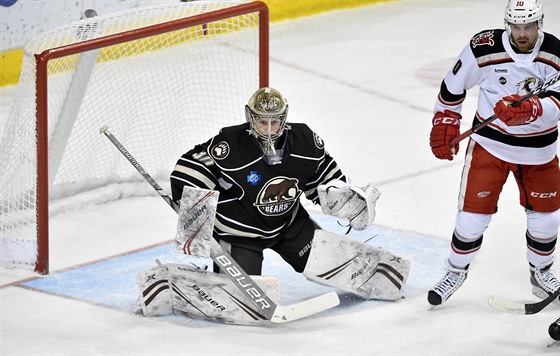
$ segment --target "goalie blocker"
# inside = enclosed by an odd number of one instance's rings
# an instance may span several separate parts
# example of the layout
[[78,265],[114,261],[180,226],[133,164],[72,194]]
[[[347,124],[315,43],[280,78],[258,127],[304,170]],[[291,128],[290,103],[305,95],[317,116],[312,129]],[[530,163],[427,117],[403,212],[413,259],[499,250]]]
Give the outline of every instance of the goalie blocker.
[[192,188],[184,186],[179,207],[177,228],[175,242],[175,251],[180,253],[202,257],[210,257],[211,242],[214,223],[219,195],[219,191],[196,188]]

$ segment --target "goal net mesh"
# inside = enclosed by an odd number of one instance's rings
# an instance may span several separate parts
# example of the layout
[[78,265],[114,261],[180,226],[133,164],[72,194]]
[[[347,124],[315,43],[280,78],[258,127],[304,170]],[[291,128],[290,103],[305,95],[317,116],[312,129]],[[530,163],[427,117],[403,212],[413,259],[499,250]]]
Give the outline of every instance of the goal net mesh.
[[[69,209],[77,209],[86,195],[94,203],[139,194],[154,194],[135,169],[99,131],[103,125],[108,125],[110,129],[159,184],[166,187],[176,161],[187,150],[217,133],[221,127],[244,122],[244,104],[259,85],[259,12],[254,12],[110,45],[102,48],[60,57],[48,61],[47,112],[49,203],[50,216]],[[36,56],[46,50],[121,33],[119,40],[134,35],[135,30],[240,5],[246,1],[221,1],[205,1],[160,5],[87,18],[43,33],[25,45],[21,76],[0,144],[0,256],[2,265],[35,265],[37,261],[37,215],[46,213],[37,210],[37,127]],[[103,190],[108,186],[117,186],[121,189]]]

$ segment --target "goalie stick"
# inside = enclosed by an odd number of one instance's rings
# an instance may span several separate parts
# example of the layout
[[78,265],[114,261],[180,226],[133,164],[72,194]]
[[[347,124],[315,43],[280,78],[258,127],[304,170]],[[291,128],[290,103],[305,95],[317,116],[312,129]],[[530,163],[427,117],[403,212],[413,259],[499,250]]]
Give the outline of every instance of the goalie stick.
[[[458,144],[459,142],[477,132],[498,118],[495,114],[483,121],[475,123],[472,128],[468,130],[451,140],[450,145],[452,148]],[[546,89],[557,82],[560,78],[560,73],[550,79],[544,83],[536,87],[529,93],[517,101],[512,103],[511,106],[515,106],[529,99],[533,96],[538,96],[543,93]]]
[[[339,305],[340,301],[335,291],[331,292],[290,305],[278,305],[271,300],[259,286],[220,245],[215,239],[211,239],[210,257],[221,269],[225,271],[225,275],[233,281],[237,288],[241,290],[261,312],[267,320],[276,323],[282,323],[297,320],[312,315]],[[124,156],[137,170],[142,176],[146,180],[177,214],[179,211],[179,207],[159,185],[144,169],[139,163],[108,129],[107,125],[100,127],[100,133],[104,134]]]
[[496,296],[490,296],[488,300],[489,305],[498,310],[514,314],[526,315],[530,315],[538,313],[560,296],[560,289],[548,296],[547,298],[535,303],[526,303],[514,301],[509,299]]

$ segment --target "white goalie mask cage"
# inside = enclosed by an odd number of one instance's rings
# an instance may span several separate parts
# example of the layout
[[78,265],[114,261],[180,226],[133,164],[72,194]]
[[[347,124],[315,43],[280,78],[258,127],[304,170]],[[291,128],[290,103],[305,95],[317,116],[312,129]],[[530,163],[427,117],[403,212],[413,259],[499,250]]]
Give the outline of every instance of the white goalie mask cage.
[[[275,147],[277,141],[283,134],[286,128],[286,123],[288,108],[288,104],[286,99],[278,90],[268,87],[264,87],[257,90],[250,98],[245,108],[246,119],[250,127],[250,133],[255,136],[263,151],[265,159],[272,164],[276,164],[281,163],[283,148],[278,149]],[[264,132],[259,131],[259,123],[264,123],[268,125],[268,129]],[[274,125],[279,125],[275,132],[272,131]]]

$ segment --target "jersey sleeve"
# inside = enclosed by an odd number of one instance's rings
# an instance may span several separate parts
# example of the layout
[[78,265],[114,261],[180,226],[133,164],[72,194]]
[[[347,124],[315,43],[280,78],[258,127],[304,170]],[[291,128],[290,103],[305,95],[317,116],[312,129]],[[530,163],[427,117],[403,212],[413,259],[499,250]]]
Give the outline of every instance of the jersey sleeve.
[[479,83],[482,77],[482,72],[478,66],[470,44],[463,48],[459,56],[452,69],[449,70],[441,84],[439,93],[433,110],[434,114],[438,112],[443,112],[446,110],[451,110],[461,115],[462,105],[466,96],[467,91]]
[[[547,72],[544,81],[547,81],[559,75],[560,65],[560,40],[551,34],[545,33],[543,42],[536,60],[547,64]],[[558,119],[560,115],[560,81],[559,81],[552,85],[543,93],[539,96],[544,99],[543,106],[544,112],[556,117]]]
[[313,146],[315,150],[313,156],[318,157],[316,168],[313,174],[309,177],[308,182],[304,189],[306,197],[315,204],[319,204],[317,189],[318,186],[326,183],[334,179],[338,179],[344,181],[348,180],[333,157],[329,154],[325,148],[325,144],[321,137],[310,129],[306,127],[312,135],[307,136],[312,138],[313,142],[310,146]]
[[[544,92],[541,96],[541,102],[543,109],[542,119],[549,121],[552,125],[556,125],[560,120],[560,89],[557,84],[555,87]],[[559,84],[560,82],[555,83]]]
[[321,161],[318,167],[318,169],[315,175],[311,177],[310,181],[306,187],[305,193],[307,198],[315,204],[319,204],[317,189],[319,185],[325,184],[334,179],[338,179],[344,181],[348,180],[343,173],[334,159],[326,151],[324,157]]
[[201,145],[198,145],[186,153],[178,160],[170,177],[172,196],[173,200],[178,203],[181,199],[183,188],[185,186],[214,190],[218,183],[218,179],[210,167],[215,167],[213,159],[208,155],[207,150],[209,142]]

